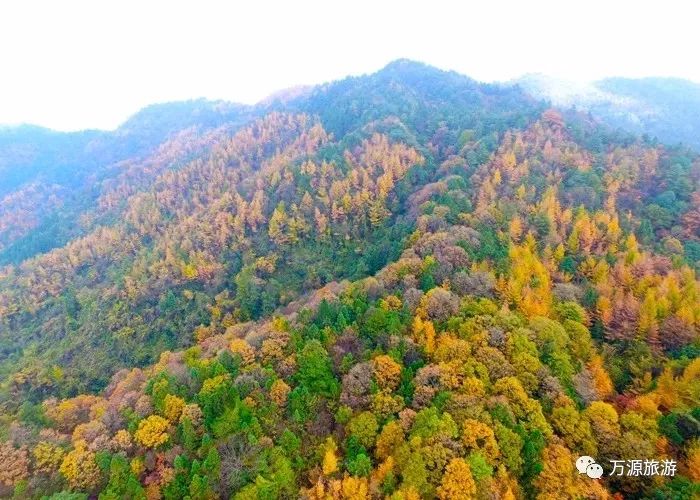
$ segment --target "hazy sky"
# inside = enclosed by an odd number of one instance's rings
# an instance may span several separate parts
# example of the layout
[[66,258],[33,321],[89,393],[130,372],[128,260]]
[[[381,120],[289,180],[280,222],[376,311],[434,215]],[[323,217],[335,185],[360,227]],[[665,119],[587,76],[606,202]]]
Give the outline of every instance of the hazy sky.
[[203,97],[252,103],[279,89],[299,84],[311,84],[374,71],[400,56],[415,59],[446,69],[452,69],[481,80],[507,80],[531,71],[569,79],[590,80],[608,76],[679,76],[700,82],[698,19],[694,2],[668,0],[661,2],[615,0],[599,1],[428,1],[419,3],[384,1],[228,1],[72,1],[2,0],[0,6],[0,123],[31,122],[63,130],[91,127],[113,128],[147,103]]

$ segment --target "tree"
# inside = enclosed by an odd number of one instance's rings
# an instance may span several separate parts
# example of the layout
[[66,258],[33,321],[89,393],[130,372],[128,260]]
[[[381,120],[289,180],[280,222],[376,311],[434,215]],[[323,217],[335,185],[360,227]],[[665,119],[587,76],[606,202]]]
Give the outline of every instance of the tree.
[[63,459],[65,452],[62,448],[46,441],[42,441],[37,444],[33,451],[33,454],[35,462],[35,470],[48,474],[51,474],[59,469]]
[[469,500],[475,498],[476,494],[476,485],[472,476],[470,468],[468,464],[464,459],[458,458],[454,458],[448,464],[439,487],[437,489],[437,496],[442,500]]
[[157,415],[152,415],[139,422],[137,431],[134,434],[136,441],[140,444],[149,448],[156,448],[166,443],[169,439],[168,431],[169,427],[169,422],[165,419]]
[[352,476],[347,476],[342,479],[340,491],[341,489],[342,498],[350,500],[364,500],[370,498],[368,491],[368,484],[366,479]]
[[428,319],[436,321],[444,321],[458,312],[460,302],[458,297],[450,291],[440,287],[436,287],[428,291],[421,300],[421,308],[423,308]]
[[255,360],[255,351],[245,340],[240,338],[235,338],[237,339],[232,340],[229,347],[232,352],[240,356],[243,363],[247,365],[253,363]]
[[324,475],[329,476],[336,472],[338,469],[338,459],[336,454],[337,450],[337,446],[332,438],[328,437],[322,449],[323,450],[322,469]]
[[414,451],[409,455],[405,464],[402,468],[401,473],[403,480],[402,489],[406,489],[413,490],[423,496],[429,489],[428,476],[428,472],[424,458],[419,451]]
[[500,422],[496,422],[494,432],[502,458],[502,461],[513,476],[517,477],[521,475],[523,462],[521,454],[523,446],[523,440],[519,434],[504,425]]
[[691,442],[687,448],[687,453],[686,466],[688,471],[688,475],[692,480],[696,482],[700,482],[700,440],[697,439]]
[[530,233],[522,245],[512,245],[509,254],[511,269],[510,275],[500,287],[505,299],[517,306],[526,316],[547,316],[550,311],[552,301],[551,292],[551,282],[549,273],[547,269],[538,258],[535,250],[536,244],[533,236]]
[[10,442],[5,442],[0,445],[0,464],[3,464],[0,468],[0,483],[10,487],[25,479],[29,476],[29,460],[28,453],[26,448],[15,448]]
[[282,407],[286,405],[288,396],[291,391],[290,386],[281,379],[277,379],[272,385],[270,389],[270,398],[277,406]]
[[203,414],[201,408],[195,403],[191,403],[185,405],[182,410],[179,421],[181,423],[187,420],[196,428],[202,425],[203,421]]
[[281,245],[286,243],[290,240],[287,233],[288,229],[288,218],[284,203],[280,202],[271,215],[268,225],[268,233],[270,237],[276,244]]
[[596,440],[600,451],[605,453],[614,451],[615,443],[620,434],[620,430],[618,414],[614,407],[610,404],[599,401],[594,401],[584,412],[585,418],[589,421],[592,433]]
[[551,419],[552,425],[556,433],[562,437],[568,448],[582,455],[597,456],[597,446],[592,434],[589,421],[585,418],[574,408],[572,404],[567,404],[556,408],[552,412]]
[[[216,497],[209,483],[209,478],[205,476],[197,474],[194,474],[189,488],[189,497],[195,500],[207,500]],[[258,481],[256,481],[256,486],[258,486]]]
[[546,447],[543,451],[543,469],[534,483],[539,491],[537,498],[543,500],[557,500],[563,498],[580,498],[585,496],[582,483],[575,468],[575,459],[567,448],[558,444],[553,444]]
[[466,419],[463,423],[462,436],[462,440],[467,451],[479,451],[483,453],[488,460],[494,463],[500,454],[493,430],[488,425],[473,419]]
[[695,330],[686,322],[682,320],[677,316],[673,315],[665,319],[660,326],[659,335],[660,340],[663,347],[667,352],[674,353],[678,351],[695,340],[698,336]]
[[436,335],[434,326],[432,321],[422,321],[420,316],[415,316],[413,324],[413,332],[416,342],[424,348],[426,353],[431,354],[435,349],[435,339]]
[[100,470],[95,460],[95,454],[87,449],[85,441],[79,441],[74,444],[74,449],[65,455],[60,468],[60,472],[68,482],[74,489],[89,491],[93,490],[99,483],[101,474]]
[[372,410],[380,419],[384,419],[398,413],[404,409],[405,403],[404,398],[399,395],[392,395],[392,393],[387,391],[382,391],[374,394],[372,398]]
[[110,474],[108,484],[100,495],[100,500],[106,500],[126,498],[137,500],[146,500],[146,493],[138,480],[126,458],[118,454],[112,457],[109,466],[109,472]]
[[255,193],[246,213],[246,222],[251,228],[253,232],[257,232],[258,226],[265,222],[265,216],[263,212],[264,206],[264,194],[262,190],[257,190]]
[[393,420],[385,424],[376,440],[376,444],[375,455],[378,459],[383,460],[391,456],[397,447],[404,442],[405,438],[403,429],[398,420]]
[[368,449],[374,446],[376,435],[379,427],[376,418],[372,412],[365,411],[352,418],[348,424],[347,429],[351,436],[353,436],[357,438],[361,445]]
[[163,415],[172,425],[178,422],[182,413],[183,409],[186,405],[185,400],[181,398],[171,394],[165,396],[163,404]]
[[614,387],[611,379],[604,367],[602,357],[596,355],[592,357],[587,367],[591,375],[594,386],[599,399],[605,399],[612,395],[614,391]]
[[370,206],[369,211],[369,217],[371,224],[375,227],[380,226],[383,222],[390,214],[390,213],[386,208],[382,199],[377,197]]
[[331,360],[327,352],[318,340],[311,340],[306,343],[298,356],[297,364],[298,368],[295,377],[298,383],[306,388],[313,393],[328,397],[334,397],[338,392],[338,383],[333,373]]
[[380,388],[390,391],[394,390],[399,385],[401,374],[401,366],[389,356],[385,355],[380,355],[373,359],[373,373],[376,381]]
[[361,477],[365,477],[369,476],[372,470],[372,461],[365,453],[360,453],[347,462],[347,469],[350,474],[354,476]]
[[530,497],[534,496],[534,482],[543,469],[542,452],[545,447],[545,440],[542,434],[538,429],[525,434],[523,441],[522,452],[522,476],[523,488]]

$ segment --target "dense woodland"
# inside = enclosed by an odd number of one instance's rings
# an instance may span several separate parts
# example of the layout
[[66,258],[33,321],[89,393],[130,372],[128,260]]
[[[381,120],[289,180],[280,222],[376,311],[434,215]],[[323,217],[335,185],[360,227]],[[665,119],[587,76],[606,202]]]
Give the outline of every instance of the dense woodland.
[[[0,270],[0,494],[7,498],[194,499],[365,499],[505,499],[616,498],[691,499],[700,495],[700,240],[700,156],[692,150],[611,130],[579,112],[550,110],[515,87],[486,85],[409,61],[397,61],[376,74],[327,84],[255,107],[216,114],[218,122],[186,123],[158,144],[99,167],[96,174],[72,178],[78,189],[31,179],[1,199],[0,236],[16,251]],[[582,453],[606,461],[637,458],[678,461],[676,476],[587,478],[573,464]],[[26,221],[40,203],[55,203],[51,221]],[[58,231],[66,243],[46,248],[35,245]]]

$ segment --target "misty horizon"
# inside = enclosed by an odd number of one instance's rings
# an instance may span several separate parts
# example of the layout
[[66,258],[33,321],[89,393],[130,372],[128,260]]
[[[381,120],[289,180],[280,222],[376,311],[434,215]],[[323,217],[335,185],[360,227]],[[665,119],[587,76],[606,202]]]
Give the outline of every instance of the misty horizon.
[[150,2],[146,5],[128,1],[98,5],[78,0],[58,4],[36,1],[0,5],[0,44],[7,48],[2,55],[4,79],[0,83],[0,124],[32,123],[56,130],[113,129],[134,113],[152,103],[179,101],[200,97],[253,104],[278,90],[372,73],[399,58],[424,61],[436,67],[457,72],[483,82],[506,82],[534,72],[583,84],[607,77],[674,77],[700,83],[700,67],[692,64],[696,33],[691,5],[671,0],[660,10],[654,5],[595,2],[567,5],[549,1],[527,2],[499,1],[481,5],[458,6],[441,1],[427,9],[411,4],[394,5],[363,2],[335,8],[307,1],[289,5],[268,1],[247,5],[224,6],[209,1],[195,7],[186,4]]
[[[568,86],[571,92],[568,96],[573,96],[576,90],[594,89],[596,84],[612,80],[649,81],[673,81],[696,85],[700,88],[700,82],[685,78],[673,76],[655,75],[632,77],[620,75],[611,75],[591,80],[562,78],[539,72],[527,72],[513,78],[501,80],[481,80],[455,70],[442,68],[429,62],[416,60],[408,58],[399,58],[390,61],[375,71],[367,71],[355,74],[348,74],[335,79],[309,83],[302,83],[278,88],[260,98],[254,100],[234,99],[219,96],[197,95],[169,100],[157,100],[145,104],[133,110],[112,127],[104,127],[87,125],[77,128],[63,128],[51,126],[40,122],[26,121],[6,122],[0,121],[0,129],[9,129],[25,127],[36,127],[52,131],[65,133],[94,131],[111,132],[118,130],[141,112],[151,107],[166,106],[178,103],[189,103],[204,102],[212,104],[222,104],[253,107],[260,106],[277,98],[286,96],[286,94],[299,92],[303,93],[350,78],[355,78],[370,75],[381,71],[389,66],[403,61],[422,65],[442,71],[454,73],[471,79],[480,83],[508,86],[520,85],[529,80],[533,80]],[[562,105],[552,99],[552,105]]]

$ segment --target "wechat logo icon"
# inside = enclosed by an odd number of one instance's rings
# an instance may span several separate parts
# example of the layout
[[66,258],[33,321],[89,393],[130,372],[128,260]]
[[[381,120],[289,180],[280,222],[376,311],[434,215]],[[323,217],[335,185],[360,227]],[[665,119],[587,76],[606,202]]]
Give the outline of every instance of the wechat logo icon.
[[593,458],[589,456],[580,456],[576,461],[576,467],[580,475],[581,474],[586,474],[589,478],[594,479],[600,479],[603,475],[603,469],[601,465],[597,464]]

